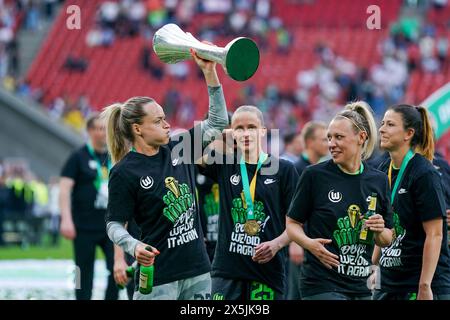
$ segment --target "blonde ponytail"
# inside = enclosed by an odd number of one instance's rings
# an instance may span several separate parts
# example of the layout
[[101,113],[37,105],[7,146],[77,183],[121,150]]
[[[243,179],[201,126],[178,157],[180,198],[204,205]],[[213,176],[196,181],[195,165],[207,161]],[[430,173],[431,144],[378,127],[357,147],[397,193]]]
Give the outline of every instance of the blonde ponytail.
[[346,105],[344,111],[340,112],[337,116],[343,117],[351,121],[353,125],[356,132],[360,132],[361,131],[366,133],[367,137],[366,141],[364,143],[362,153],[362,160],[367,160],[372,154],[375,148],[378,136],[376,125],[372,110],[368,103],[361,101],[357,101]]
[[116,103],[104,108],[104,109],[101,115],[105,122],[107,137],[107,144],[108,150],[111,156],[112,163],[114,164],[120,161],[126,154],[129,150],[129,142],[127,142],[120,127],[121,105],[120,103]]

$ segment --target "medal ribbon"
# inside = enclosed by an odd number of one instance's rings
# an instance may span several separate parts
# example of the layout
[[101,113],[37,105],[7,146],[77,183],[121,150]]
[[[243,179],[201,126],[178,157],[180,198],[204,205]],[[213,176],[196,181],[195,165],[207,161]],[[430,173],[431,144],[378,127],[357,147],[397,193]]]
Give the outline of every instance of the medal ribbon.
[[106,173],[104,170],[102,164],[100,160],[95,153],[93,148],[91,144],[87,142],[87,147],[88,151],[92,158],[96,161],[97,165],[97,176],[95,180],[94,181],[94,185],[97,191],[98,191],[103,181],[107,181],[108,179],[109,172],[111,168],[111,162],[109,157],[108,155],[107,162],[107,168]]
[[[393,205],[396,193],[397,190],[399,186],[403,175],[407,165],[409,161],[413,158],[414,154],[413,150],[409,150],[407,154],[405,156],[403,160],[397,177],[391,194],[391,205]],[[389,185],[391,186],[392,184],[392,175],[393,161],[391,160],[388,172]]]
[[243,189],[247,206],[247,220],[255,220],[255,215],[253,209],[253,204],[255,196],[257,174],[263,163],[264,163],[268,156],[265,152],[260,152],[256,170],[254,175],[249,186],[249,182],[248,175],[246,165],[243,157],[241,157],[240,162],[240,168],[242,177]]

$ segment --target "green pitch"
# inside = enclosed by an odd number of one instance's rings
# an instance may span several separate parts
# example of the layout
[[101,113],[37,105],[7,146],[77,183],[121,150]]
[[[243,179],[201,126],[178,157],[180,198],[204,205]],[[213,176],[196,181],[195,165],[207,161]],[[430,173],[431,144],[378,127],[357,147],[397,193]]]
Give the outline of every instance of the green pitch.
[[[49,246],[47,239],[44,239],[43,244],[39,246],[28,246],[24,247],[18,246],[12,246],[0,247],[0,260],[7,260],[30,259],[43,259],[41,260],[50,259],[73,259],[73,249],[72,242],[63,238],[61,238],[58,246]],[[100,248],[97,248],[96,259],[104,259],[104,256]]]

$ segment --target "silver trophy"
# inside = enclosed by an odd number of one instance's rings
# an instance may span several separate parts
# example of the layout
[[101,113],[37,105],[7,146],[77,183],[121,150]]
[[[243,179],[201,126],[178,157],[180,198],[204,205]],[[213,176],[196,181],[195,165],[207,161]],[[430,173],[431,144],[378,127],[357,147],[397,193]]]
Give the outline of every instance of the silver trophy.
[[253,76],[257,69],[259,64],[259,51],[254,41],[245,37],[240,37],[233,40],[227,44],[224,48],[206,44],[201,42],[189,33],[184,32],[175,24],[166,24],[155,33],[153,39],[153,49],[160,60],[166,63],[173,64],[185,60],[191,59],[190,48],[194,48],[198,56],[204,59],[216,62],[222,65],[226,73],[233,79],[239,81],[244,81]]

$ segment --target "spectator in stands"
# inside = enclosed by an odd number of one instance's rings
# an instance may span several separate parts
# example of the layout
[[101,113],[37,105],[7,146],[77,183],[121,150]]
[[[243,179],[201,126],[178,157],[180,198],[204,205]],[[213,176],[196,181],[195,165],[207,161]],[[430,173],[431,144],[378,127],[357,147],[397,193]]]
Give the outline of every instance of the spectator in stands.
[[151,76],[159,80],[161,80],[162,79],[164,75],[163,70],[160,66],[152,62],[152,59],[153,51],[150,46],[145,46],[143,47],[141,55],[141,63],[144,70],[148,71]]
[[25,24],[27,29],[34,30],[32,31],[37,31],[40,26],[40,16],[38,4],[37,4],[36,0],[30,0],[27,7],[26,14],[26,22]]
[[56,5],[57,0],[44,0],[44,10],[46,19],[50,19],[53,18],[55,5]]
[[432,2],[435,9],[440,10],[444,8],[448,5],[448,0],[433,0]]
[[82,132],[85,125],[85,119],[81,111],[76,104],[69,103],[66,110],[65,109],[65,114],[63,115],[63,119],[64,123],[68,125],[79,132]]
[[75,290],[76,300],[87,300],[91,299],[93,283],[95,256],[97,246],[101,247],[106,259],[106,266],[109,273],[105,296],[105,300],[117,300],[118,292],[113,275],[113,269],[114,253],[113,246],[106,233],[105,217],[108,200],[108,176],[111,164],[106,148],[106,136],[104,126],[98,115],[94,114],[87,122],[86,126],[89,140],[84,146],[72,153],[62,169],[60,181],[60,195],[61,223],[60,228],[62,236],[73,241],[75,263],[80,271],[80,287]]
[[278,49],[277,47],[278,52],[282,54],[286,54],[289,53],[290,46],[292,42],[292,37],[288,30],[284,27],[281,25],[276,31],[277,43]]
[[72,71],[76,71],[83,72],[87,69],[88,65],[88,64],[85,58],[81,57],[76,57],[72,55],[69,55],[66,60],[64,64],[64,67]]
[[101,24],[104,28],[115,30],[116,28],[116,24],[119,17],[120,11],[120,7],[118,2],[108,1],[104,1],[101,5],[98,12],[98,17]]
[[182,61],[175,64],[166,64],[165,66],[166,70],[166,73],[171,76],[180,80],[185,80],[189,72],[189,66],[187,62],[186,61]]
[[145,18],[147,12],[143,1],[133,1],[129,6],[129,7],[125,9],[125,18],[128,20],[129,24],[129,28],[128,33],[130,36],[134,36],[138,34],[140,30],[140,25],[141,23]]

